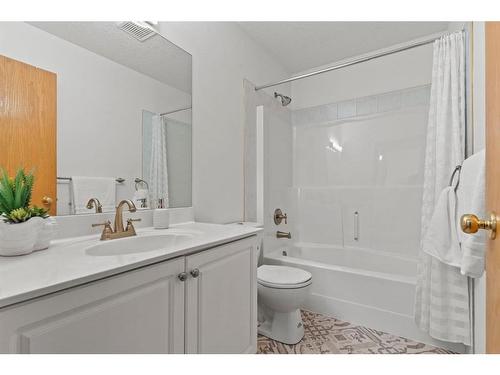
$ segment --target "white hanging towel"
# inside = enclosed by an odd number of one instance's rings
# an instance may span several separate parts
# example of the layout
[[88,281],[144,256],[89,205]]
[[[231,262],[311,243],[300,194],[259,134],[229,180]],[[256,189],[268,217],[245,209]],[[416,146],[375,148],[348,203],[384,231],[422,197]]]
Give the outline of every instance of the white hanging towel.
[[[463,164],[458,192],[459,204],[459,217],[464,214],[469,213],[475,214],[480,218],[486,218],[485,205],[485,151],[483,150],[465,160]],[[474,234],[467,234],[460,231],[461,248],[462,252],[461,269],[461,274],[475,278],[481,277],[485,268],[485,254],[488,235],[487,231],[481,230]]]
[[422,250],[428,254],[436,258],[446,264],[457,267],[461,267],[462,255],[457,229],[457,198],[453,185],[443,189],[439,196],[432,216],[428,226],[428,229],[422,241]]
[[116,204],[116,182],[115,178],[107,177],[92,177],[72,176],[71,181],[72,205],[74,214],[86,214],[96,212],[88,209],[86,206],[90,198],[97,198],[101,203],[103,212],[114,211]]

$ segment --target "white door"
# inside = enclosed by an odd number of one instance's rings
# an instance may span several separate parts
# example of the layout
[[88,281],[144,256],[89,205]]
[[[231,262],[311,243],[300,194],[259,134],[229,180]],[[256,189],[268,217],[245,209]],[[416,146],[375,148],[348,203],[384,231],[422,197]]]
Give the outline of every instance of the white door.
[[186,353],[255,353],[257,338],[257,288],[256,275],[257,261],[256,236],[238,241],[186,257],[186,269],[188,276],[186,283]]
[[178,275],[184,271],[184,257],[170,261],[132,271],[34,300],[0,309],[0,352],[5,353],[184,353],[184,294],[185,283],[178,279]]

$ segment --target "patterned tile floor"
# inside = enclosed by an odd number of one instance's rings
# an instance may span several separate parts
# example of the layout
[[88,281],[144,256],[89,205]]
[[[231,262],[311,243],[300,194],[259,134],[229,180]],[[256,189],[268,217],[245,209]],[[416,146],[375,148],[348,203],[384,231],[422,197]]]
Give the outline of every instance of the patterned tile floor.
[[362,326],[358,326],[316,313],[306,311],[302,311],[305,333],[303,340],[295,345],[287,345],[259,335],[258,340],[258,354],[264,354],[427,354],[455,354],[450,351],[389,334]]

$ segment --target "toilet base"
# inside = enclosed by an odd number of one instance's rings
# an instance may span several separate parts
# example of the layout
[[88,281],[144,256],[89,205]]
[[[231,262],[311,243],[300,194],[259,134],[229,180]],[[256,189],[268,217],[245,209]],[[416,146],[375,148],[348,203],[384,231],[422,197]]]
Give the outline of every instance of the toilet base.
[[275,312],[271,313],[267,311],[263,314],[264,321],[259,324],[258,333],[274,340],[287,344],[296,344],[301,341],[304,336],[304,329],[300,311],[301,310],[297,309],[294,311],[286,313]]

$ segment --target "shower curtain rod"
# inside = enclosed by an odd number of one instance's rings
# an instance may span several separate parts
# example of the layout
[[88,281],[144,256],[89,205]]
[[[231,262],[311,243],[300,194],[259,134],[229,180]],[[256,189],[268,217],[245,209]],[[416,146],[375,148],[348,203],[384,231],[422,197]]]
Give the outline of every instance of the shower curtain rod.
[[266,84],[260,86],[256,86],[255,89],[257,91],[266,88],[290,82],[301,79],[336,70],[357,64],[375,59],[381,57],[400,52],[411,49],[428,44],[432,43],[443,36],[449,34],[449,32],[445,32],[437,36],[435,35],[431,38],[426,39],[413,42],[409,44],[366,56],[355,59],[312,72],[290,77],[290,78],[282,80],[277,82]]
[[170,114],[177,112],[178,112],[190,109],[193,107],[190,106],[188,107],[187,107],[179,109],[173,110],[168,112],[160,113],[159,116],[162,116]]

